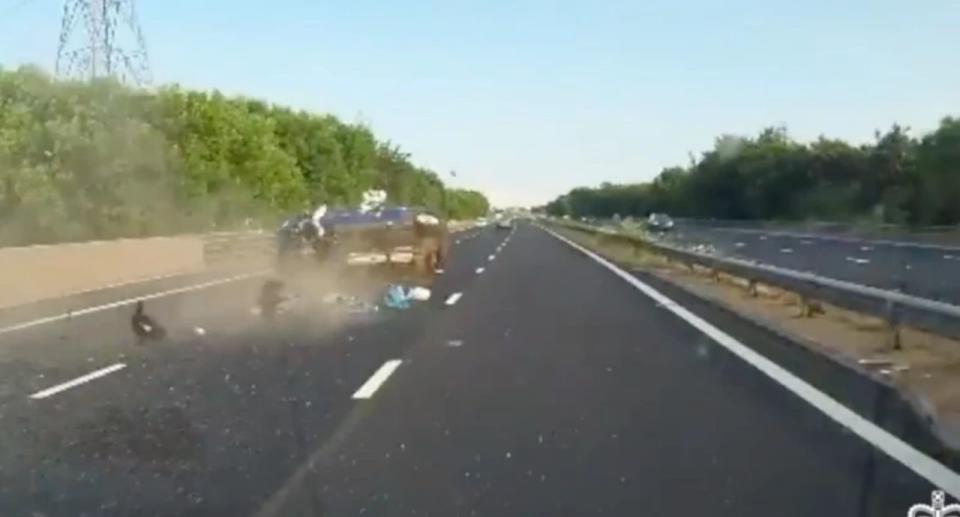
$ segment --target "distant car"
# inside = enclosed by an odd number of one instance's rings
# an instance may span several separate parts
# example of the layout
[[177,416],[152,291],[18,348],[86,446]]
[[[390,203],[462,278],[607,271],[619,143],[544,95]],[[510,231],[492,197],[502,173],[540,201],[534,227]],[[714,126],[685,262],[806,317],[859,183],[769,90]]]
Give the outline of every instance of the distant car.
[[480,218],[476,219],[476,226],[481,227],[483,227],[489,224],[489,223],[488,219],[484,218]]
[[496,228],[501,229],[511,229],[513,226],[513,220],[509,218],[501,218],[497,223]]
[[670,217],[665,214],[659,213],[651,213],[646,222],[647,228],[652,231],[659,232],[670,231],[674,226],[674,222]]

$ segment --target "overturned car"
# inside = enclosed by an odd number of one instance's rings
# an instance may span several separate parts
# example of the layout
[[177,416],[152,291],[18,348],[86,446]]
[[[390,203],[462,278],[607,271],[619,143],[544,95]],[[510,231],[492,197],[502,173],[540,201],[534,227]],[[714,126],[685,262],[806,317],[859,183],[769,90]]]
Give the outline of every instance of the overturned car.
[[331,267],[358,267],[385,266],[391,268],[412,268],[419,273],[432,275],[443,271],[449,251],[449,236],[446,222],[436,213],[421,207],[387,205],[384,191],[372,191],[364,194],[364,201],[359,207],[327,209],[325,205],[310,213],[300,213],[286,220],[277,231],[277,249],[281,267],[288,267],[293,264],[302,264],[305,257]]

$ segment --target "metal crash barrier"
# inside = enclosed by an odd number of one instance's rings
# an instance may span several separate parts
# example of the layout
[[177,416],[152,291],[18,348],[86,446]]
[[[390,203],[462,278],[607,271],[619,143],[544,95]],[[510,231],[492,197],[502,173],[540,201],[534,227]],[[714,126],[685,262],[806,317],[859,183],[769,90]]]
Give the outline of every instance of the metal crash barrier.
[[862,285],[813,274],[745,260],[696,252],[607,228],[600,228],[565,220],[550,220],[547,224],[592,236],[600,242],[617,243],[641,251],[662,256],[668,261],[685,265],[691,269],[700,268],[715,276],[723,274],[742,279],[750,295],[757,296],[758,286],[764,285],[795,293],[799,298],[802,317],[814,317],[820,303],[827,303],[845,309],[879,318],[886,322],[890,331],[891,347],[900,349],[900,332],[904,325],[953,338],[960,338],[960,306],[914,296],[900,292]]

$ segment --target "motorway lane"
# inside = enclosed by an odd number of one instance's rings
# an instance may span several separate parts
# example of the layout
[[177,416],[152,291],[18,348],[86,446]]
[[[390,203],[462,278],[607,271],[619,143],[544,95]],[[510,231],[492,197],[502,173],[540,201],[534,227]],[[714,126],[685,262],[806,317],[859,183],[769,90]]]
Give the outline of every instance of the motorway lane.
[[[321,507],[330,515],[654,515],[679,513],[721,515],[903,515],[911,503],[928,498],[930,485],[728,354],[702,335],[578,253],[531,226],[523,226],[488,277],[455,307],[435,337],[409,350],[407,362],[369,406],[363,418],[336,447],[315,453],[313,476],[294,479],[288,497],[261,515],[310,515],[311,507]],[[460,347],[443,346],[449,340],[463,341]],[[755,332],[754,340],[777,340]]]
[[[215,317],[207,336],[186,336],[162,347],[132,348],[119,330],[114,344],[108,315],[89,317],[83,338],[100,335],[104,347],[124,351],[128,368],[45,400],[29,400],[29,389],[0,399],[0,421],[6,438],[0,456],[0,515],[192,515],[636,515],[683,512],[728,515],[904,515],[909,504],[928,500],[930,485],[718,347],[715,343],[582,255],[534,227],[522,224],[514,234],[487,228],[459,239],[449,271],[440,278],[430,303],[410,311],[343,323],[330,330],[302,313],[271,325],[238,326],[227,314]],[[1,335],[0,345],[43,373],[55,366],[57,327],[43,327],[52,341],[43,349],[40,327],[28,347]],[[221,309],[237,317],[245,311],[253,284],[228,288],[228,295],[199,292],[190,295],[203,307],[233,300]],[[403,362],[367,401],[350,396],[390,359]],[[752,346],[783,346],[778,338],[755,331],[747,336]],[[95,366],[119,360],[105,351]],[[452,307],[443,303],[457,292],[463,294]],[[6,374],[12,367],[5,357],[0,364]],[[721,317],[725,329],[739,325]]]
[[692,245],[711,245],[721,254],[813,273],[832,278],[888,289],[895,289],[926,298],[960,304],[960,283],[954,280],[960,277],[960,247],[946,247],[904,242],[860,240],[843,237],[809,235],[748,229],[714,228],[690,225],[678,225],[675,231],[664,237],[669,241]]
[[[311,448],[322,442],[353,403],[349,396],[385,359],[399,355],[424,331],[449,294],[474,284],[476,268],[504,238],[491,230],[466,232],[454,248],[454,263],[436,284],[431,301],[408,311],[349,316],[325,306],[297,309],[270,325],[249,314],[261,279],[150,301],[146,310],[171,329],[171,340],[137,347],[129,329],[130,306],[0,335],[0,374],[4,379],[0,410],[5,445],[0,451],[0,515],[167,515],[250,514],[272,493]],[[119,361],[127,368],[42,400],[27,398],[31,393]],[[200,324],[206,331],[202,337],[192,330]]]

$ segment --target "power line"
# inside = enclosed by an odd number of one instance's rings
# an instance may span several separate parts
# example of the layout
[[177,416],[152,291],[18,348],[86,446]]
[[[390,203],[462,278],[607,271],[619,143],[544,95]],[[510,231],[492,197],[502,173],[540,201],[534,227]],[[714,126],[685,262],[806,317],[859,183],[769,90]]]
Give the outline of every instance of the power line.
[[150,84],[151,80],[146,44],[136,16],[135,0],[65,0],[55,68],[57,77],[86,80],[101,77],[112,77],[124,82],[140,85]]

